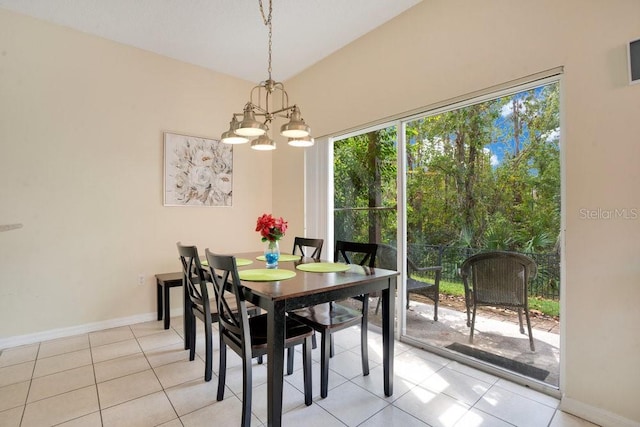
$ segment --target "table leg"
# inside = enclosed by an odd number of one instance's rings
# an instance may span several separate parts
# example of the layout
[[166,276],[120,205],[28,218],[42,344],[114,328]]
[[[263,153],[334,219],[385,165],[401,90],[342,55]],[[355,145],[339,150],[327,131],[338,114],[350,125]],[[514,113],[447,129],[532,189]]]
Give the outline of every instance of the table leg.
[[267,310],[268,328],[267,332],[268,348],[268,397],[268,426],[272,426],[277,427],[281,426],[282,418],[283,378],[284,370],[285,310],[284,303],[276,302],[273,307]]
[[165,282],[164,291],[164,329],[169,329],[170,325],[170,286],[166,283]]
[[163,312],[162,307],[163,309],[162,300],[163,302],[162,291],[162,287],[160,283],[159,279],[156,279],[157,293],[157,320],[160,321],[163,319]]
[[395,305],[392,296],[395,295],[396,277],[388,278],[390,286],[382,291],[382,318],[383,340],[383,364],[384,386],[384,391],[386,396],[391,396],[393,392],[394,362],[394,317]]

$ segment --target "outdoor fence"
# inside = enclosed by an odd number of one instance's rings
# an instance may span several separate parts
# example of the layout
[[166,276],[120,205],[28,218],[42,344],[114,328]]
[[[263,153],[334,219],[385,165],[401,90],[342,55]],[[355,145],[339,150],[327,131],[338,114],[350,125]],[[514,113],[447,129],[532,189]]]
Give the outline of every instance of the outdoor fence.
[[[408,244],[408,255],[417,266],[442,265],[442,280],[457,283],[463,283],[459,273],[459,269],[464,260],[474,254],[486,251],[486,249],[470,248],[464,248],[441,245],[415,244]],[[538,270],[536,276],[530,285],[529,294],[547,299],[560,300],[560,256],[556,253],[523,253],[536,261]]]
[[[336,208],[334,214],[334,239],[341,240],[367,242],[369,241],[384,242],[396,247],[396,210],[395,206],[378,208]],[[435,245],[412,243],[408,245],[408,255],[417,266],[443,265],[442,279],[449,282],[463,283],[458,271],[464,260],[470,256],[488,250],[480,248],[467,248],[442,245]],[[548,299],[559,300],[560,296],[560,255],[556,253],[523,253],[535,260],[538,268],[537,274],[530,286],[530,296],[536,296]],[[371,224],[376,224],[374,228],[377,232],[370,234]]]

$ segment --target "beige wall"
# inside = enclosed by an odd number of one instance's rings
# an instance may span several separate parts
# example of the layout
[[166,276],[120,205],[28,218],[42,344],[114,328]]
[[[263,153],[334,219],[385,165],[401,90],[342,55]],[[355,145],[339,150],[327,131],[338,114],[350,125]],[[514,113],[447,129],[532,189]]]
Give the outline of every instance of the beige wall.
[[[582,219],[581,209],[640,209],[640,167],[640,85],[627,86],[625,43],[640,36],[640,1],[556,0],[521,1],[503,0],[470,1],[460,0],[428,0],[355,42],[286,83],[290,95],[299,103],[316,136],[337,132],[564,65],[562,138],[565,176],[564,216],[566,223],[564,262],[565,279],[563,293],[566,306],[561,315],[564,329],[564,406],[591,418],[619,425],[640,423],[640,371],[637,367],[640,350],[640,310],[636,307],[640,297],[640,219]],[[303,218],[286,203],[284,193],[302,199],[303,184],[293,179],[300,174],[298,166],[288,173],[287,165],[300,165],[303,155],[297,151],[277,151],[273,161],[278,181],[292,183],[287,190],[273,196],[274,208],[298,222]]]
[[[180,270],[175,243],[179,240],[218,250],[256,250],[263,247],[254,229],[256,216],[271,209],[271,154],[252,151],[247,145],[234,148],[233,208],[163,207],[163,131],[216,138],[227,128],[231,112],[242,108],[252,84],[160,56],[45,23],[0,9],[0,224],[24,223],[21,229],[0,233],[0,339],[151,313],[155,312],[155,283],[151,277],[154,273]],[[174,290],[173,308],[181,307],[179,292]],[[137,286],[139,272],[148,276],[144,286]]]

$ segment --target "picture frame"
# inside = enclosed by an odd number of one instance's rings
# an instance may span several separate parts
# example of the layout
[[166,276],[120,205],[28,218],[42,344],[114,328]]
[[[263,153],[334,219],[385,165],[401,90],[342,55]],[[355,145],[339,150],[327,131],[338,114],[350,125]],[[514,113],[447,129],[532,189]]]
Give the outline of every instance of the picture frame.
[[214,139],[164,132],[164,206],[232,207],[233,185],[233,155],[232,146]]
[[640,39],[636,39],[628,42],[627,47],[628,70],[629,76],[629,84],[636,84],[640,83]]

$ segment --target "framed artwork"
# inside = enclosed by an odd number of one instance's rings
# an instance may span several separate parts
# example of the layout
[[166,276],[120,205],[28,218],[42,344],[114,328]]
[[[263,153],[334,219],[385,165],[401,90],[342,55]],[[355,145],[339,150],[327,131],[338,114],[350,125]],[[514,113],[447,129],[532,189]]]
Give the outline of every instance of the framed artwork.
[[226,207],[232,205],[232,183],[233,161],[232,146],[221,142],[217,140],[164,132],[164,206],[189,206]]

